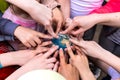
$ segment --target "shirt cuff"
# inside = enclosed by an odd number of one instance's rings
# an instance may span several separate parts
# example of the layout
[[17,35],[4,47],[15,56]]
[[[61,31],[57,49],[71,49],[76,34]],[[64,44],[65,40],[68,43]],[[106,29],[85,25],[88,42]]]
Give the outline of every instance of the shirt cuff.
[[2,22],[1,25],[2,23],[1,33],[5,35],[14,36],[14,32],[15,30],[19,25],[14,23],[9,20],[2,18]]

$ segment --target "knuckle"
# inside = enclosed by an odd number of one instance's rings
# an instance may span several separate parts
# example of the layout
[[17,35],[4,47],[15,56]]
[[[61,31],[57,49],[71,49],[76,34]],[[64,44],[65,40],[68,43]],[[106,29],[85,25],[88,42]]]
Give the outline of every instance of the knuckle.
[[45,23],[45,25],[46,27],[51,25],[49,21]]
[[78,24],[79,22],[77,18],[74,18],[73,21],[73,23]]

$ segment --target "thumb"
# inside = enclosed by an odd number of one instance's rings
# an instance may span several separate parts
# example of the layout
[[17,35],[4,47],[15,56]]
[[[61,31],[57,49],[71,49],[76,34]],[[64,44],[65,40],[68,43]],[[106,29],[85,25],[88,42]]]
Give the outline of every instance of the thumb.
[[46,28],[49,34],[53,37],[57,38],[57,36],[54,31],[51,25],[47,25],[49,26],[46,26]]
[[86,45],[84,40],[81,38],[79,41],[74,39],[70,39],[71,42],[76,45],[80,47],[85,48],[85,44]]

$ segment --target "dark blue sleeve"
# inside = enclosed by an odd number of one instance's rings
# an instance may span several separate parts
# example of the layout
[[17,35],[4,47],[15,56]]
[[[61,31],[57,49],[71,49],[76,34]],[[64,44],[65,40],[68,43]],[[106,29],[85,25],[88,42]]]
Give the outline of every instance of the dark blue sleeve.
[[7,19],[2,18],[2,16],[0,16],[0,34],[6,36],[14,37],[14,33],[15,29],[20,25],[14,23],[11,21]]

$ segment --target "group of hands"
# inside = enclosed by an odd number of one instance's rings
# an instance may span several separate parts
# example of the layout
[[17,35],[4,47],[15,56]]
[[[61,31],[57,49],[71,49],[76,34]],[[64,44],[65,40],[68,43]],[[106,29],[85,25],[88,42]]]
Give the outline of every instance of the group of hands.
[[[57,38],[58,33],[65,34],[78,35],[80,34],[82,36],[84,32],[90,28],[95,24],[95,20],[91,20],[93,16],[88,17],[86,16],[78,16],[72,19],[68,18],[65,19],[61,10],[58,8],[57,7],[52,10],[49,8],[41,4],[40,4],[36,6],[33,7],[35,7],[33,12],[29,13],[31,17],[35,20],[40,24],[43,25],[48,32],[50,34],[46,34],[46,35],[42,33],[28,29],[23,27],[19,27],[15,30],[14,34],[25,46],[30,47],[34,47],[42,42],[40,38],[44,38],[51,39],[54,37]],[[52,24],[53,24],[56,23],[56,31],[53,30],[53,28]],[[66,29],[63,31],[60,30],[64,27]],[[90,19],[90,20],[88,19],[89,17]],[[40,8],[37,8],[38,7]]]
[[[70,39],[71,42],[78,46],[74,46],[75,50],[76,48],[76,53],[74,54],[69,44],[65,44],[67,45],[67,53],[69,54],[70,58],[70,63],[67,63],[65,59],[64,51],[62,49],[58,50],[58,46],[53,46],[50,48],[45,46],[47,46],[53,43],[50,41],[42,42],[42,38],[52,39],[53,37],[57,38],[58,36],[56,35],[60,32],[62,34],[68,34],[75,35],[82,34],[88,29],[94,25],[92,23],[88,24],[86,20],[88,20],[88,18],[83,16],[75,17],[75,18],[71,20],[70,18],[64,19],[62,12],[57,8],[56,8],[53,10],[50,9],[45,6],[43,6],[39,8],[35,8],[38,10],[36,10],[37,12],[30,13],[31,17],[37,21],[41,24],[44,25],[45,29],[47,30],[49,34],[44,34],[27,28],[21,27],[21,26],[16,29],[14,33],[15,36],[27,47],[36,47],[36,49],[34,50],[22,50],[12,53],[18,53],[16,54],[12,54],[13,59],[17,59],[12,61],[13,64],[22,66],[27,69],[30,68],[30,70],[39,69],[51,69],[55,71],[57,71],[63,75],[66,79],[71,80],[79,80],[79,74],[84,76],[82,73],[83,72],[90,72],[88,61],[86,54],[93,57],[96,57],[96,55],[92,53],[96,53],[94,48],[99,47],[97,44],[91,41],[90,43],[86,41],[82,40],[80,42],[76,40],[72,39]],[[55,26],[57,27],[55,33],[52,27],[52,25],[54,22],[58,25]],[[65,28],[65,31],[61,31],[61,29],[64,24]],[[56,57],[59,55],[60,61],[57,61]],[[38,14],[40,16],[34,16]],[[53,55],[51,58],[50,56],[53,54]],[[77,27],[77,30],[74,29]],[[88,44],[87,46],[85,45]],[[37,47],[35,46],[38,45]],[[92,49],[94,50],[91,50]],[[92,51],[94,52],[91,52]],[[75,55],[76,54],[78,55]]]
[[[27,72],[34,70],[42,69],[46,69],[56,71],[66,78],[68,80],[79,80],[80,76],[82,79],[86,78],[86,75],[91,74],[93,77],[93,75],[89,67],[89,65],[88,61],[87,56],[90,56],[94,58],[98,58],[99,54],[95,54],[97,53],[101,53],[102,49],[103,50],[96,42],[92,41],[86,41],[82,40],[78,41],[78,40],[71,39],[69,40],[73,43],[73,47],[72,45],[71,47],[69,43],[66,43],[67,49],[66,47],[65,51],[61,48],[60,50],[59,47],[54,45],[51,47],[47,47],[53,43],[50,41],[48,41],[44,42],[37,46],[35,50],[22,50],[14,52],[11,52],[11,57],[9,58],[11,58],[9,62],[11,62],[10,64],[22,66],[20,67],[24,70],[28,70]],[[69,60],[69,64],[66,60],[66,58],[65,54],[69,55],[70,56]],[[58,58],[58,54],[59,56],[59,61]],[[74,51],[75,49],[75,53]],[[84,71],[84,75],[83,73]]]
[[[70,39],[71,42],[75,45],[71,47],[70,44],[67,43],[66,46],[67,46],[66,53],[65,52],[62,48],[58,50],[59,47],[54,45],[50,48],[47,47],[47,46],[52,44],[52,41],[44,42],[40,45],[34,50],[23,50],[15,52],[12,52],[10,55],[12,56],[11,59],[12,64],[16,65],[20,65],[25,71],[27,69],[28,71],[40,69],[46,69],[50,70],[57,71],[62,75],[68,80],[79,80],[79,76],[85,78],[83,77],[87,75],[86,74],[90,73],[92,74],[90,70],[88,60],[86,55],[93,56],[91,57],[97,58],[95,57],[99,55],[97,54],[96,56],[96,51],[93,49],[99,47],[95,42],[91,41],[92,42],[82,41],[77,41],[73,39]],[[65,54],[68,54],[70,56],[69,60],[69,64],[67,61],[66,63],[66,58]],[[77,52],[73,52],[74,48],[76,51]],[[57,60],[58,56],[59,54],[59,60]],[[84,71],[84,75],[83,73]],[[52,55],[54,56],[51,56]]]

